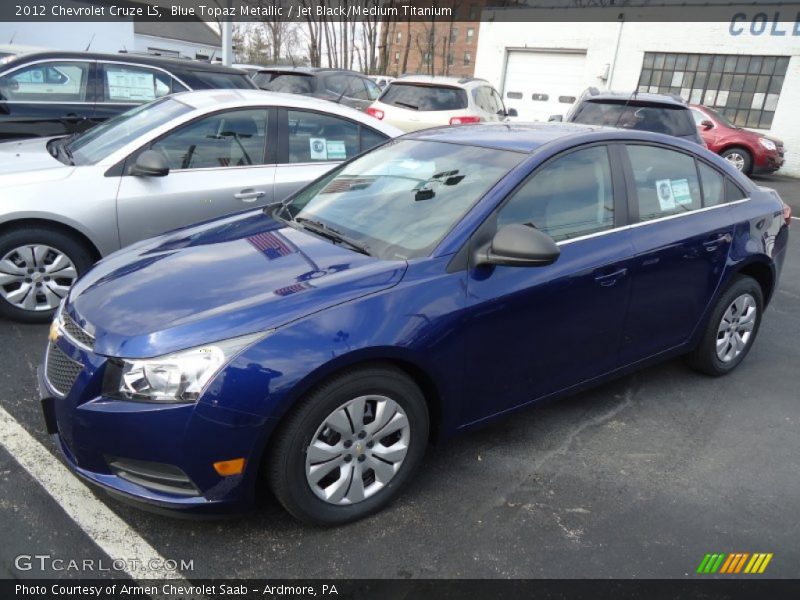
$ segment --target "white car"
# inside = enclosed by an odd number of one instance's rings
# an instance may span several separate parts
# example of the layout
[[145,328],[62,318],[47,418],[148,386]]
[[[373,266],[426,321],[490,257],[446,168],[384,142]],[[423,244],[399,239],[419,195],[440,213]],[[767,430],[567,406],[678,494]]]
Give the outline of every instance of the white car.
[[0,316],[30,322],[47,321],[76,278],[98,259],[122,247],[163,232],[238,211],[279,201],[345,160],[401,134],[399,130],[348,107],[313,98],[253,90],[208,90],[174,94],[133,109],[78,135],[0,143]]
[[459,78],[428,76],[405,76],[389,83],[379,98],[367,110],[368,114],[407,132],[438,126],[497,121],[504,121],[510,116],[517,116],[514,109],[507,110],[499,94],[486,80],[473,78]]

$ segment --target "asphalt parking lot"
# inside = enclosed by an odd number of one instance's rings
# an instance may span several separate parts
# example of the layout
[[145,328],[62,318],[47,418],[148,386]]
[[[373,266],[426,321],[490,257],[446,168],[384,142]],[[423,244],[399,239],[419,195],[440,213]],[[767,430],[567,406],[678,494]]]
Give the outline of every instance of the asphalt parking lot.
[[[774,552],[767,574],[773,577],[797,577],[800,554],[800,395],[797,382],[800,360],[800,233],[792,232],[783,276],[750,356],[733,375],[716,380],[692,373],[677,359],[548,406],[534,409],[431,451],[416,481],[397,503],[374,517],[345,527],[321,529],[300,525],[268,498],[258,510],[234,519],[199,521],[181,520],[138,511],[99,493],[93,495],[120,519],[112,522],[89,510],[78,524],[4,445],[0,443],[0,520],[3,532],[0,548],[0,577],[92,576],[97,573],[55,573],[35,567],[22,573],[14,562],[18,555],[47,554],[67,560],[100,559],[123,527],[128,540],[142,540],[163,558],[194,560],[182,573],[187,579],[220,577],[329,578],[494,578],[560,577],[689,578],[708,552]],[[35,385],[35,368],[46,344],[47,327],[0,322],[0,406],[51,452],[57,452],[44,431]],[[771,176],[758,182],[776,188],[800,217],[800,181]],[[50,483],[69,495],[75,492],[74,481],[63,485],[48,456],[31,458],[42,471],[56,473]]]

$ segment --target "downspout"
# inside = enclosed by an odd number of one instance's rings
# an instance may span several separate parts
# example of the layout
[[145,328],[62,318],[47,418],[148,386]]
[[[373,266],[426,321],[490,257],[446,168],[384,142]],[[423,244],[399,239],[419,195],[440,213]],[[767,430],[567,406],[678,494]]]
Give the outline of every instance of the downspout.
[[612,90],[612,83],[619,51],[624,23],[624,13],[619,13],[618,17],[619,25],[617,38],[613,56],[609,71],[607,86],[609,90]]

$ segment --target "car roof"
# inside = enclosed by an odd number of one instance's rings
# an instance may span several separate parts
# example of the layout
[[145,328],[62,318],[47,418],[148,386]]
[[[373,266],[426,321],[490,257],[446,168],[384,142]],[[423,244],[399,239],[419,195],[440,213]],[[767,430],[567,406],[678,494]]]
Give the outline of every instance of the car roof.
[[239,69],[190,59],[172,58],[122,52],[116,54],[112,53],[102,53],[71,51],[44,51],[25,54],[5,64],[3,69],[19,66],[34,61],[57,59],[120,61],[160,67],[169,70],[185,70],[228,73],[242,75],[243,71]]
[[442,76],[420,75],[404,75],[393,80],[390,84],[416,83],[434,85],[439,84],[460,87],[468,87],[472,85],[488,85],[488,81],[483,79],[468,77],[463,78]]
[[512,123],[492,123],[442,127],[422,130],[405,135],[402,139],[414,139],[476,146],[494,149],[530,153],[549,143],[572,138],[582,138],[581,143],[591,141],[634,140],[664,143],[684,148],[702,149],[698,145],[675,137],[651,132],[563,122],[534,122],[530,123],[514,122]]
[[630,101],[633,105],[641,106],[645,104],[660,105],[668,105],[672,107],[678,107],[687,108],[686,102],[673,96],[643,92],[635,92],[631,93],[609,91],[611,92],[601,92],[594,94],[585,96],[581,101],[591,102],[606,101],[623,102]]
[[338,68],[317,67],[297,66],[287,65],[289,66],[274,65],[276,66],[262,67],[259,68],[259,72],[297,73],[310,75],[324,73],[341,73],[365,78],[369,78],[369,77],[359,72],[353,70]]
[[182,92],[169,96],[197,110],[205,110],[209,108],[220,109],[253,106],[277,106],[317,111],[341,116],[367,125],[372,128],[394,137],[401,136],[403,132],[388,123],[384,123],[348,106],[329,101],[308,96],[275,92],[253,89],[210,89],[205,90]]

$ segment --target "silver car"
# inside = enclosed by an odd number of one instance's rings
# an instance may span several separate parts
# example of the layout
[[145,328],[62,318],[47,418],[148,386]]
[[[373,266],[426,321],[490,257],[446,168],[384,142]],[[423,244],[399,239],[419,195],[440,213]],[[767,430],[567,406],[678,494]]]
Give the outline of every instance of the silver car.
[[0,144],[0,316],[31,322],[47,321],[76,278],[101,257],[131,243],[182,226],[280,200],[340,162],[402,133],[397,129],[350,108],[323,100],[252,90],[212,90],[176,94],[136,108],[75,137],[30,140]]

